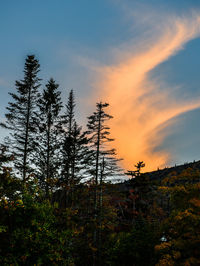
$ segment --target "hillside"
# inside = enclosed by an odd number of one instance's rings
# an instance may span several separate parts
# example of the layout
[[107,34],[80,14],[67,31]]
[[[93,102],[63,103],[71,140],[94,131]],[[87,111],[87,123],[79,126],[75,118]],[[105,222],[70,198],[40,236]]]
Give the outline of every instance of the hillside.
[[[195,170],[200,170],[200,160],[198,161],[196,161],[175,166],[172,167],[168,167],[154,171],[142,173],[141,176],[143,176],[147,177],[150,182],[156,183],[160,185],[161,181],[173,172],[176,172],[177,175],[181,173],[182,171],[187,169],[189,168]],[[115,185],[118,185],[121,192],[127,192],[134,187],[135,187],[136,179],[134,178],[130,178],[130,179]]]

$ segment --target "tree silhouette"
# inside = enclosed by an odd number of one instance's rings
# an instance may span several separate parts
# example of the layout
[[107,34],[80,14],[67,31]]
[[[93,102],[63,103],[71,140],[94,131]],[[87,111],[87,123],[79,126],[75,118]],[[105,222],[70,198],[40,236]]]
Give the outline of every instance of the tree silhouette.
[[82,127],[78,126],[75,117],[74,108],[75,110],[75,102],[73,90],[71,90],[69,94],[68,101],[66,105],[66,109],[65,113],[62,117],[60,122],[62,138],[61,149],[61,180],[64,187],[68,189],[66,197],[67,197],[66,201],[69,203],[69,195],[71,199],[71,205],[74,201],[74,194],[76,186],[80,183],[81,179],[84,179],[86,171],[89,161],[89,153],[87,145],[88,141],[86,136],[86,132],[82,132]]
[[16,82],[16,93],[8,93],[12,96],[13,102],[9,102],[7,107],[8,113],[5,114],[6,122],[0,124],[1,126],[10,130],[10,138],[12,146],[13,153],[15,157],[15,166],[19,171],[25,183],[27,173],[31,172],[31,165],[33,157],[32,156],[34,148],[35,134],[37,130],[37,107],[39,94],[38,89],[40,86],[40,80],[37,75],[39,71],[40,66],[38,61],[34,55],[28,55],[25,61],[24,72],[24,79]]
[[62,169],[61,176],[62,174],[62,179],[68,187],[70,181],[73,177],[72,178],[73,172],[73,129],[75,124],[74,109],[75,107],[74,94],[72,89],[69,94],[68,101],[65,107],[65,112],[63,116],[62,117],[61,123],[61,127],[63,135],[62,148],[61,152],[62,152],[62,163],[61,165]]
[[141,174],[141,170],[144,166],[145,168],[145,163],[143,161],[139,161],[136,165],[134,165],[136,168],[136,170],[129,170],[124,174],[129,175],[133,178],[136,177],[139,177]]
[[[108,121],[113,118],[113,117],[105,112],[105,110],[110,104],[100,102],[96,104],[96,111],[92,115],[88,117],[88,125],[87,123],[88,131],[88,136],[90,144],[90,147],[93,153],[93,165],[91,168],[90,172],[93,176],[94,190],[94,221],[98,229],[94,229],[94,246],[100,251],[98,244],[101,242],[101,224],[102,216],[101,218],[102,210],[102,199],[103,201],[102,192],[102,183],[103,179],[106,175],[106,165],[112,166],[112,171],[116,165],[117,159],[114,158],[116,154],[115,149],[109,148],[107,145],[115,139],[109,137],[110,133],[110,128],[107,124]],[[96,262],[96,255],[94,252],[94,265]],[[98,253],[98,258],[102,257]],[[107,161],[111,161],[108,164]],[[108,169],[111,173],[110,169]]]
[[39,101],[39,107],[40,111],[38,128],[39,128],[38,134],[38,138],[37,140],[38,144],[36,148],[36,158],[35,162],[36,166],[36,170],[41,184],[45,186],[46,194],[48,194],[49,186],[53,178],[55,178],[58,172],[59,164],[59,152],[58,129],[57,127],[58,123],[58,119],[62,106],[61,98],[60,96],[61,92],[57,90],[59,86],[52,77],[48,82]]

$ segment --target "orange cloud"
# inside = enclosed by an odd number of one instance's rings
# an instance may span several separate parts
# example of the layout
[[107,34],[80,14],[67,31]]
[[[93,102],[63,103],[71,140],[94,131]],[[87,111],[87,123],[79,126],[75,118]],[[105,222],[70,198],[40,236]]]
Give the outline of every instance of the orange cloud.
[[[152,170],[166,165],[171,155],[166,151],[155,152],[154,148],[159,146],[170,131],[170,125],[166,126],[167,122],[181,114],[190,110],[200,107],[200,99],[187,100],[181,99],[176,99],[172,89],[170,89],[160,81],[155,81],[149,78],[149,73],[160,64],[168,59],[182,49],[186,43],[200,35],[200,16],[193,14],[190,18],[184,17],[166,17],[159,21],[152,23],[151,38],[148,34],[141,38],[134,49],[134,45],[127,47],[129,52],[125,51],[115,53],[120,60],[117,64],[110,66],[105,66],[100,69],[100,79],[98,79],[98,83],[100,95],[99,96],[110,104],[110,113],[115,117],[111,123],[111,134],[116,138],[114,145],[120,157],[124,158],[124,167],[129,169],[141,159],[147,164],[145,170]],[[163,134],[159,129],[164,127]]]

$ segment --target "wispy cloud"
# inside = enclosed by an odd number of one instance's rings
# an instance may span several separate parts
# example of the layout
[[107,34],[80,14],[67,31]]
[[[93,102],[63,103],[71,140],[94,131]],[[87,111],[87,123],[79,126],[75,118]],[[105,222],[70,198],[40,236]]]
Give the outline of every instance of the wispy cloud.
[[[200,14],[192,12],[186,16],[181,16],[162,14],[155,16],[150,16],[142,22],[148,24],[148,30],[138,38],[136,46],[131,42],[122,46],[125,50],[115,50],[115,55],[119,62],[109,66],[100,67],[98,80],[99,94],[102,100],[109,101],[111,108],[111,112],[114,117],[111,126],[111,132],[116,140],[114,145],[120,156],[124,158],[124,167],[129,168],[139,160],[145,161],[147,166],[146,170],[154,169],[164,166],[168,161],[171,155],[166,151],[155,152],[155,147],[162,143],[165,137],[170,131],[169,121],[181,114],[190,110],[200,107],[200,99],[192,99],[188,100],[184,99],[176,98],[172,88],[169,88],[163,81],[151,79],[149,73],[163,62],[167,60],[181,50],[187,42],[199,36],[200,34]],[[165,126],[165,130],[159,130]]]

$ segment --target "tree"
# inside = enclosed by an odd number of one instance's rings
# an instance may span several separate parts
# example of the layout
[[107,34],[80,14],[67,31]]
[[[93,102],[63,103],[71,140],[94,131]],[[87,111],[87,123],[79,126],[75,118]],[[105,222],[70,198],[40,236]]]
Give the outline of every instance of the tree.
[[63,136],[62,153],[62,159],[63,157],[62,164],[62,181],[63,179],[65,183],[68,187],[73,171],[72,167],[73,163],[73,158],[72,154],[73,150],[73,133],[72,133],[75,122],[74,111],[75,106],[74,95],[73,90],[71,90],[69,94],[68,101],[65,107],[66,108],[65,113],[62,117],[62,119],[61,123]]
[[13,102],[9,102],[7,108],[8,112],[5,116],[6,118],[6,122],[0,124],[3,127],[10,130],[10,137],[12,145],[13,153],[15,157],[15,166],[19,171],[25,183],[27,173],[31,172],[32,155],[35,145],[35,136],[37,129],[37,106],[39,94],[38,90],[40,86],[40,80],[37,75],[39,71],[40,66],[38,61],[34,55],[28,55],[25,61],[24,74],[24,79],[16,82],[16,93],[8,93],[12,96]]
[[136,177],[139,177],[141,174],[141,170],[144,166],[145,168],[145,163],[143,161],[139,161],[136,165],[134,165],[136,168],[136,170],[128,170],[128,172],[124,174],[129,175],[133,178]]
[[80,126],[75,122],[73,126],[72,133],[72,172],[71,176],[72,178],[71,183],[75,185],[80,183],[80,181],[85,179],[87,174],[86,174],[88,166],[90,159],[90,153],[88,149],[88,140],[86,134],[86,132],[82,131],[82,127]]
[[[12,162],[14,158],[12,155],[8,155],[6,152],[6,148],[4,145],[0,145],[0,200],[3,199],[15,199],[19,194],[22,188],[20,180],[11,174],[12,168],[7,166],[10,162]],[[18,191],[18,193],[15,192]]]
[[76,185],[80,183],[81,179],[84,179],[87,166],[89,153],[87,145],[88,141],[86,136],[86,132],[82,132],[82,127],[78,126],[75,117],[74,111],[75,107],[75,103],[73,90],[71,90],[69,94],[68,101],[66,105],[66,109],[65,113],[62,117],[61,123],[62,133],[62,145],[61,152],[62,156],[61,165],[61,178],[63,185],[68,191],[66,197],[68,197],[67,201],[69,202],[69,195],[71,198],[71,205],[74,201],[74,194]]
[[170,195],[170,204],[171,209],[169,217],[164,221],[163,228],[163,241],[158,245],[155,248],[160,257],[159,262],[155,265],[200,265],[200,254],[199,250],[200,242],[200,196],[199,192],[200,184],[200,170],[188,168],[179,174],[172,173],[174,174],[163,180],[163,186],[159,188],[165,193]]
[[38,135],[38,144],[36,148],[36,158],[35,162],[36,166],[36,171],[38,172],[38,176],[41,184],[45,185],[46,193],[47,195],[49,189],[50,181],[55,177],[58,172],[59,164],[59,160],[58,155],[60,147],[58,137],[58,119],[62,106],[61,98],[60,96],[61,92],[57,90],[59,86],[52,77],[46,85],[46,89],[43,90],[43,94],[39,101],[39,105],[40,113],[38,122],[39,122],[38,126],[39,130]]
[[[155,265],[156,260],[155,254],[154,247],[159,241],[160,237],[160,233],[158,230],[158,223],[152,223],[145,219],[140,219],[140,221],[137,221],[134,226],[131,227],[127,232],[123,232],[123,231],[112,234],[110,238],[110,244],[108,241],[107,248],[108,252],[107,259],[108,260],[106,265],[117,266],[125,266],[129,265],[140,266],[147,266],[145,265],[151,266]],[[167,265],[166,263],[162,265]]]
[[[109,137],[110,133],[110,128],[107,124],[107,120],[108,121],[113,118],[113,117],[105,112],[105,110],[110,104],[100,102],[96,104],[96,111],[92,115],[88,117],[88,125],[87,123],[88,130],[88,134],[90,143],[90,147],[93,153],[94,165],[90,171],[93,176],[94,188],[94,222],[96,227],[97,225],[98,230],[94,229],[94,247],[98,249],[99,253],[101,249],[99,245],[97,248],[97,242],[101,241],[101,226],[102,216],[101,218],[102,210],[102,203],[103,199],[102,194],[102,183],[103,179],[114,172],[117,168],[117,163],[116,165],[117,160],[115,157],[116,153],[115,149],[109,148],[107,145],[115,139]],[[96,262],[96,255],[94,252],[94,265]],[[99,259],[102,255],[98,254]]]
[[93,162],[94,168],[90,170],[94,177],[93,177],[95,185],[98,185],[102,176],[102,170],[100,166],[103,164],[104,165],[103,169],[103,173],[104,177],[115,174],[118,170],[119,172],[119,168],[116,163],[120,160],[116,158],[116,150],[109,147],[110,142],[114,141],[114,139],[109,137],[110,133],[110,128],[107,124],[107,120],[108,121],[113,118],[113,117],[105,112],[105,108],[107,108],[110,104],[101,102],[96,104],[96,111],[92,115],[88,117],[88,125],[87,123],[88,131],[88,136],[91,150],[93,151],[94,163]]
[[[75,233],[73,229],[69,228],[67,221],[68,217],[64,212],[60,212],[56,205],[52,205],[48,200],[41,201],[38,197],[39,192],[37,186],[37,185],[31,182],[26,182],[27,189],[21,194],[15,192],[15,197],[9,198],[0,198],[0,265],[74,265],[73,260],[72,252]],[[7,175],[7,177],[9,188],[8,192],[10,193],[11,189],[17,192],[17,185],[23,182],[18,178],[12,178]],[[29,191],[33,191],[35,193],[30,193]]]

